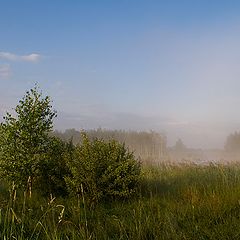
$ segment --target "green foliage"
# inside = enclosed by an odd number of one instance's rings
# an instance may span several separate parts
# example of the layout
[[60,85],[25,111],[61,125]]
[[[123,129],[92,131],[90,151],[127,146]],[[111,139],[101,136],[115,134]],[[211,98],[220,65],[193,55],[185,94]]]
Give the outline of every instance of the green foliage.
[[64,178],[70,174],[66,161],[67,160],[65,157],[66,153],[71,154],[72,149],[70,147],[72,143],[67,143],[55,137],[49,137],[48,142],[48,150],[42,157],[41,161],[38,163],[38,167],[35,176],[34,182],[35,182],[36,189],[44,195],[49,195],[51,194],[55,196],[67,196],[67,189],[66,184]]
[[132,153],[127,150],[124,145],[119,143],[114,140],[107,142],[97,139],[90,141],[86,134],[82,132],[82,144],[77,146],[72,155],[69,159],[72,159],[68,162],[71,173],[71,177],[66,177],[66,181],[69,188],[72,193],[82,193],[86,197],[90,204],[95,203],[102,199],[127,198],[131,196],[136,190],[140,177],[140,164],[135,159]]
[[139,180],[140,170],[140,165],[134,158],[133,154],[126,149],[123,145],[113,141],[105,142],[97,139],[91,142],[86,135],[82,135],[83,138],[82,145],[75,147],[71,142],[66,143],[55,137],[49,135],[53,126],[53,120],[56,116],[56,112],[52,110],[51,102],[49,97],[43,97],[36,87],[26,92],[25,96],[21,99],[15,109],[15,116],[9,113],[4,117],[4,121],[0,126],[0,172],[2,177],[6,179],[9,183],[14,183],[14,186],[20,187],[31,192],[33,188],[45,195],[53,194],[54,196],[67,194],[66,182],[69,190],[74,193],[84,192],[87,200],[92,203],[97,203],[100,199],[109,198],[126,198],[132,195],[135,191]]
[[38,91],[37,85],[36,87],[26,92],[26,94],[19,102],[15,109],[16,117],[13,116],[8,112],[4,118],[4,122],[1,125],[1,136],[0,141],[1,151],[1,173],[9,182],[14,181],[16,185],[26,187],[28,181],[31,185],[39,169],[39,164],[49,151],[49,146],[50,148],[52,143],[47,134],[51,131],[53,124],[53,120],[56,116],[56,112],[52,110],[50,99],[48,96],[42,98],[42,93]]

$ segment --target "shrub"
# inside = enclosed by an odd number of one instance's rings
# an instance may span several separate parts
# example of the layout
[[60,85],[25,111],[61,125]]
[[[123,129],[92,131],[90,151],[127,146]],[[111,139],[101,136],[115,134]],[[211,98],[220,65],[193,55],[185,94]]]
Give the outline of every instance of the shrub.
[[140,177],[140,164],[134,157],[133,153],[128,151],[124,145],[117,142],[118,141],[112,140],[105,143],[103,140],[97,139],[90,141],[86,134],[82,133],[83,140],[81,145],[78,145],[74,151],[72,156],[67,158],[71,159],[68,163],[71,172],[71,176],[65,178],[66,182],[71,193],[78,194],[83,193],[89,204],[93,204],[101,200],[105,199],[128,198],[134,193],[136,192],[137,187]]
[[67,187],[65,182],[64,177],[69,175],[70,172],[66,163],[66,159],[65,157],[66,153],[71,154],[70,151],[72,151],[70,147],[71,143],[67,143],[55,137],[49,137],[48,142],[48,150],[42,158],[42,160],[38,163],[38,167],[36,172],[35,181],[35,185],[38,191],[43,195],[48,195],[52,194],[54,196],[65,196],[68,194]]
[[65,195],[67,187],[71,193],[79,194],[80,192],[84,193],[89,203],[95,203],[102,199],[127,198],[131,196],[136,190],[140,174],[140,165],[135,159],[133,154],[126,149],[124,145],[113,140],[108,142],[97,139],[90,141],[86,134],[82,134],[83,139],[82,144],[76,147],[70,142],[66,143],[50,135],[53,125],[53,120],[56,116],[56,112],[52,108],[49,96],[43,97],[36,87],[26,92],[26,94],[15,108],[16,116],[7,113],[4,119],[5,121],[0,124],[0,174],[4,179],[18,187],[28,191],[30,196],[33,189],[38,189],[42,194]]

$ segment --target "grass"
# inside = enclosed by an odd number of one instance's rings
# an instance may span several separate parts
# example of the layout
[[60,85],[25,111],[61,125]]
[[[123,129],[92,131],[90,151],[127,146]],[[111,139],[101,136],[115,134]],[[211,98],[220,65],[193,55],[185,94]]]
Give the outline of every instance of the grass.
[[31,199],[22,193],[15,193],[13,188],[9,193],[4,184],[0,186],[0,239],[22,239],[26,240],[39,239],[72,239],[128,239],[132,240],[139,239],[145,240],[158,239],[240,239],[240,164],[222,165],[197,166],[198,165],[161,165],[153,167],[144,167],[142,179],[138,193],[133,199],[126,201],[105,202],[100,204],[93,209],[87,209],[82,198],[52,199],[46,199],[33,194]]

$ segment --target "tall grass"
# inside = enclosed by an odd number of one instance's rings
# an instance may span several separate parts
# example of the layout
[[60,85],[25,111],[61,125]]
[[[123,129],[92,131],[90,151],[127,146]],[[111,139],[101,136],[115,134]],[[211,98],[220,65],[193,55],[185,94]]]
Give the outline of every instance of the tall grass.
[[144,167],[138,194],[131,200],[120,201],[102,202],[93,209],[85,206],[84,193],[80,196],[63,199],[45,198],[41,197],[36,193],[30,198],[22,192],[17,192],[14,188],[9,191],[4,186],[0,186],[1,191],[0,200],[0,239],[82,239],[160,239],[240,239],[240,164],[199,166],[195,165],[169,165],[165,164],[153,167]]

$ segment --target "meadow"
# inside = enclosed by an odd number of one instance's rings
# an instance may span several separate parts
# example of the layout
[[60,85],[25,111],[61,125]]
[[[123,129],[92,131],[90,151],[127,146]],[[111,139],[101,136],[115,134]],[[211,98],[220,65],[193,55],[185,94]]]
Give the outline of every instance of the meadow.
[[84,192],[77,197],[55,198],[39,196],[33,189],[31,198],[25,193],[16,191],[13,187],[10,191],[6,184],[2,183],[0,189],[0,239],[20,239],[24,240],[43,239],[67,239],[132,239],[216,239],[240,239],[240,164],[211,164],[203,166],[192,164],[161,164],[157,166],[143,166],[140,186],[135,196],[127,200],[104,201],[90,209],[85,203]]

